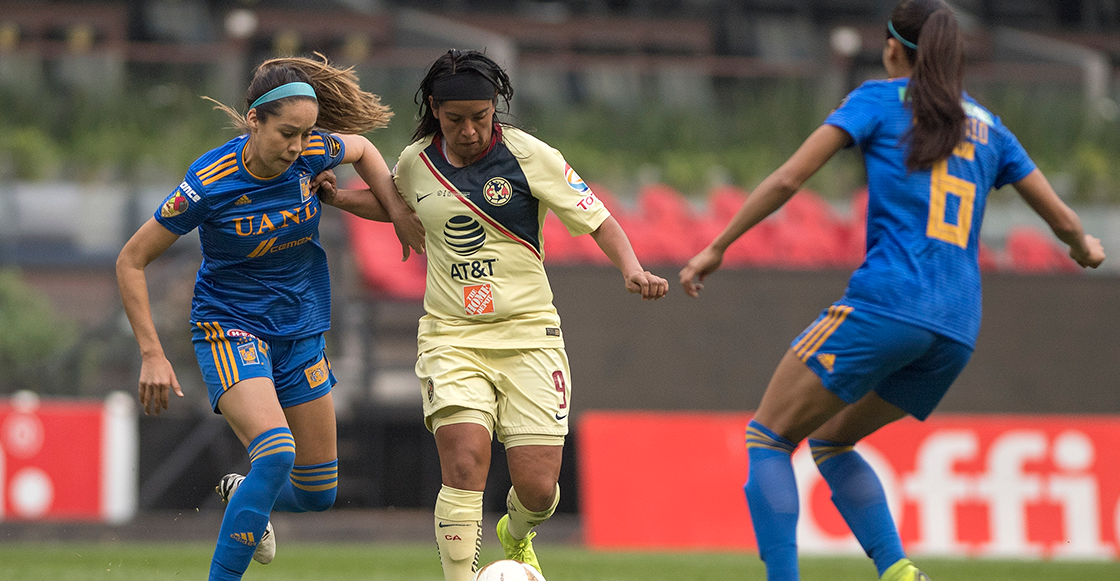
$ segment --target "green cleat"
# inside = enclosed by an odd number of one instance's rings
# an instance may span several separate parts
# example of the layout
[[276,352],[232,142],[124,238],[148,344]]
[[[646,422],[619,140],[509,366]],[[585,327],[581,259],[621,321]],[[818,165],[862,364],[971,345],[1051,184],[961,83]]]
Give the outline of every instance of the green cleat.
[[531,531],[526,538],[519,540],[513,538],[508,531],[508,526],[509,514],[502,517],[499,521],[496,528],[497,536],[504,549],[505,557],[508,559],[515,560],[530,565],[543,574],[531,542],[537,533]]
[[892,565],[881,577],[881,581],[931,581],[930,577],[925,573],[918,569],[909,559],[903,558]]

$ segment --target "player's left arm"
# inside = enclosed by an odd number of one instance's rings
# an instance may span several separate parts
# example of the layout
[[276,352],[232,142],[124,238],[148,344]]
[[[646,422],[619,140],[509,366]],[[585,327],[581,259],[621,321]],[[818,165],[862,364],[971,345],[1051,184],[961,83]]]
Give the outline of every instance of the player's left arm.
[[1036,168],[1023,178],[1013,183],[1014,187],[1028,205],[1049,225],[1055,235],[1069,246],[1070,257],[1083,267],[1095,268],[1101,264],[1105,258],[1103,247],[1099,239],[1086,233],[1076,212],[1061,200],[1040,170]]
[[[398,237],[402,245],[402,260],[407,260],[411,249],[420,254],[425,253],[425,239],[423,226],[419,218],[399,195],[388,167],[377,148],[365,136],[333,134],[345,145],[345,152],[341,163],[351,163],[358,174],[369,187],[369,190],[341,190],[336,193],[335,200],[341,195],[342,202],[360,210],[352,212],[362,217],[363,213],[373,216],[379,214],[372,204],[376,203],[393,223]],[[365,192],[372,193],[372,201],[369,195]]]
[[632,293],[639,293],[644,300],[656,300],[666,295],[668,288],[668,283],[666,279],[657,276],[643,269],[625,232],[612,216],[608,216],[604,222],[589,234],[612,262],[619,268],[623,275],[626,288]]

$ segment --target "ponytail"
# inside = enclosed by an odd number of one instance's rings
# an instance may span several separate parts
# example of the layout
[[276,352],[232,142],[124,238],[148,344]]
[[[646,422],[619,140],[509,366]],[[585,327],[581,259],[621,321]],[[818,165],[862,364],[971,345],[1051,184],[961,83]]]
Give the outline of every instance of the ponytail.
[[904,47],[912,68],[907,94],[911,104],[914,124],[909,132],[910,147],[906,163],[911,170],[927,168],[950,155],[954,149],[964,138],[966,116],[961,103],[963,88],[963,44],[957,20],[951,9],[940,0],[903,0],[892,13],[891,24],[900,36],[917,45],[917,49]]
[[[393,115],[388,106],[382,105],[377,95],[361,90],[352,67],[341,69],[333,67],[321,53],[315,53],[319,60],[300,57],[284,57],[271,59],[258,66],[245,96],[246,109],[262,95],[275,88],[287,83],[302,82],[310,84],[315,91],[319,110],[315,127],[327,132],[347,134],[359,134],[385,127]],[[248,133],[248,125],[245,116],[228,106],[208,97],[203,97],[217,104],[214,108],[224,111],[230,118],[234,127]],[[290,99],[311,99],[303,96],[292,96],[261,104],[256,107],[258,117],[263,119],[278,113],[281,104]]]

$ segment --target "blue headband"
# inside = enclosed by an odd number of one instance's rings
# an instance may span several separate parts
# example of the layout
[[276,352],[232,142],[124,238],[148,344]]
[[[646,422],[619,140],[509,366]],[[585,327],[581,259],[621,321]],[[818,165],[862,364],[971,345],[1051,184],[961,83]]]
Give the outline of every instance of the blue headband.
[[892,36],[902,44],[907,47],[913,50],[917,50],[918,48],[917,44],[913,42],[907,40],[902,37],[896,30],[891,20],[888,20],[888,25],[887,23],[888,30]]
[[308,96],[312,98],[316,98],[315,92],[310,84],[303,82],[291,82],[280,86],[269,91],[259,97],[250,105],[249,109],[253,109],[262,104],[288,97],[297,96]]

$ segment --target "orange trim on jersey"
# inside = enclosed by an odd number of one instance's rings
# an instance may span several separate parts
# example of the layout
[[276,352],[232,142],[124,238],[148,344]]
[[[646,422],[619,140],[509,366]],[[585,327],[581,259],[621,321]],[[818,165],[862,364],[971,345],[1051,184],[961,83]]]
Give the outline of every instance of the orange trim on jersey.
[[198,174],[198,178],[201,180],[209,179],[214,175],[237,165],[236,159],[229,159],[223,163],[205,172]]
[[520,243],[532,252],[538,260],[542,259],[540,253],[529,243],[519,237],[496,222],[476,206],[465,196],[439,173],[424,152],[420,152],[419,156],[427,166],[430,171],[444,187],[456,194],[456,198],[470,209],[481,218],[504,235]]
[[196,176],[201,177],[205,174],[210,172],[220,165],[227,161],[232,157],[236,157],[236,153],[230,153],[220,158],[216,161],[210,165],[196,172]]
[[301,156],[320,155],[326,155],[326,149],[315,149],[309,148],[301,152]]
[[236,164],[221,173],[200,182],[204,185],[208,185],[222,178],[232,174],[239,170]]

